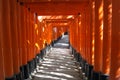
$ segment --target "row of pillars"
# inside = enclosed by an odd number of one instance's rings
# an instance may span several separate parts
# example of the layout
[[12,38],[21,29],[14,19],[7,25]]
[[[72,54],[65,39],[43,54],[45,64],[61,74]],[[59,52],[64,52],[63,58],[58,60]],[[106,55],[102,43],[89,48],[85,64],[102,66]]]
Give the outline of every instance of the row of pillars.
[[120,78],[120,61],[119,63],[120,57],[120,21],[120,4],[119,6],[120,1],[118,0],[91,0],[89,4],[88,2],[88,6],[84,7],[83,8],[83,12],[79,13],[81,14],[76,15],[75,19],[73,22],[69,23],[70,25],[70,43],[82,56],[88,63],[93,65],[94,67],[94,71],[97,72],[101,72],[110,76],[110,80],[119,80]]
[[[53,25],[46,24],[45,22],[39,22],[37,18],[37,14],[30,11],[30,8],[26,8],[23,3],[19,2],[16,1],[18,0],[0,0],[0,80],[10,80],[15,76],[21,73],[20,68],[21,67],[27,64],[28,64],[29,61],[33,60],[40,51],[41,50],[47,45],[45,44],[49,45],[53,40],[56,40],[51,36],[53,36]],[[54,34],[55,36],[56,34],[58,38],[64,31],[65,33],[66,28],[64,28],[64,30],[57,28],[57,32],[55,33]]]

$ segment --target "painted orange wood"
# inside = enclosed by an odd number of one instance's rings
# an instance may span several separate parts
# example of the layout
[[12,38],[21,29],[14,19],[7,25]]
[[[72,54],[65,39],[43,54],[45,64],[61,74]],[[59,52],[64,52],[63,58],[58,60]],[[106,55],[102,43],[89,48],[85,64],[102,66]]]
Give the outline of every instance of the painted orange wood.
[[16,4],[17,6],[16,0],[12,0],[14,1],[10,1],[10,24],[11,28],[10,26],[11,34],[11,39],[12,49],[11,47],[12,51],[12,54],[13,58],[12,56],[13,60],[13,68],[14,74],[18,74],[20,70],[19,69],[20,66],[19,61],[19,55],[18,42],[18,37],[17,30],[18,32],[17,23],[17,8]]
[[94,57],[95,53],[95,1],[93,0],[91,0],[90,4],[91,2],[91,10],[90,8],[91,12],[91,26],[90,27],[91,31],[90,29],[91,41],[90,39],[91,46],[90,47],[91,55],[92,61],[91,59],[91,63],[94,67],[94,61],[95,61]]
[[[85,12],[82,12],[81,15],[81,53],[84,59],[86,59],[85,50],[85,37],[86,33],[85,30],[86,26],[84,25],[86,24],[85,21]],[[85,11],[84,7],[83,10],[84,11]]]
[[18,28],[17,32],[18,36],[17,35],[18,40],[18,44],[19,52],[19,63],[21,67],[22,65],[22,38],[21,31],[22,33],[21,28],[22,24],[21,23],[21,7],[19,3],[17,3],[17,30]]
[[[5,75],[4,74],[4,64],[3,57],[4,57],[2,52],[2,48],[1,41],[2,43],[1,38],[1,31],[0,33],[0,64],[1,62],[0,67],[0,80],[4,80]],[[2,26],[1,24],[0,26]],[[0,29],[1,30],[1,27]]]
[[33,13],[29,12],[30,16],[30,22],[29,20],[30,24],[29,28],[30,28],[29,32],[30,38],[30,49],[31,59],[30,57],[31,61],[35,56],[34,51],[34,44],[33,37],[34,39],[33,33],[34,27],[33,29],[34,22],[34,18],[32,17],[34,17]]
[[81,17],[79,15],[78,20],[78,45],[79,43],[78,47],[78,51],[81,52]]
[[70,14],[75,15],[76,15],[80,12],[82,12],[82,7],[84,7],[88,4],[85,2],[70,2],[64,3],[66,2],[59,2],[61,3],[57,2],[55,3],[49,2],[45,2],[47,3],[39,3],[29,4],[29,3],[25,5],[30,7],[32,12],[38,12],[38,15],[62,15],[60,14],[65,15],[72,15]]
[[94,12],[94,8],[95,10],[94,5],[94,1],[91,0],[90,3],[89,7],[90,15],[89,13],[90,17],[90,62],[89,63],[93,65],[94,65],[94,33],[93,35],[94,31],[94,23],[95,25],[94,20],[94,15],[95,17]]
[[1,29],[2,33],[1,31],[2,36],[1,34],[2,38],[1,36],[2,44],[2,51],[4,58],[4,71],[3,75],[4,73],[6,78],[11,77],[14,75],[13,70],[13,61],[12,52],[11,47],[12,49],[11,42],[10,27],[10,1],[6,0],[2,0],[2,5],[3,3],[2,8],[2,22],[3,26],[1,26]]
[[40,35],[39,37],[40,31],[39,27],[40,28],[38,25],[38,18],[37,20],[38,15],[36,13],[34,16],[34,21],[35,19],[34,24],[34,30],[33,28],[34,32],[34,43],[35,49],[35,53],[38,54],[40,49],[40,43],[38,43],[42,41],[40,41],[41,39]]
[[102,15],[103,11],[103,4],[102,0],[101,1],[95,0],[95,49],[94,62],[94,70],[98,72],[101,71],[102,71],[102,64],[101,66],[102,62],[102,48],[103,50],[102,46],[103,36],[103,30],[102,32],[103,28],[102,30],[103,26],[103,13]]
[[86,61],[91,64],[91,57],[92,59],[90,52],[90,15],[89,4],[88,7],[85,8],[85,25],[86,23],[85,27],[86,25],[85,34],[86,34],[85,39],[85,49],[86,47],[85,51],[86,57]]
[[21,41],[22,51],[21,49],[22,53],[22,65],[28,64],[27,63],[27,54],[26,41],[26,8],[24,6],[20,6],[21,8],[21,17],[22,15],[21,20],[21,34],[22,38]]
[[4,74],[4,65],[3,58],[4,58],[2,50],[2,31],[1,31],[3,26],[2,19],[2,9],[3,7],[2,0],[0,2],[0,80],[4,80],[5,75]]
[[30,46],[31,42],[30,41],[30,12],[28,8],[26,8],[26,15],[25,13],[26,19],[26,26],[25,24],[26,30],[26,41],[25,42],[27,50],[27,61],[28,61],[32,60],[29,58],[31,57]]
[[32,13],[30,13],[30,22],[31,32],[30,36],[31,34],[31,50],[32,58],[31,56],[32,59],[35,58],[34,45],[34,14]]
[[112,0],[112,30],[111,39],[112,37],[111,44],[111,58],[110,73],[110,80],[120,80],[120,3],[119,5],[120,1],[120,0]]
[[110,70],[110,61],[111,47],[111,30],[112,22],[111,24],[112,19],[111,15],[112,17],[112,12],[110,11],[112,7],[111,1],[109,0],[104,0],[104,21],[103,34],[103,66],[102,64],[103,68],[102,66],[102,72],[105,74],[109,74]]

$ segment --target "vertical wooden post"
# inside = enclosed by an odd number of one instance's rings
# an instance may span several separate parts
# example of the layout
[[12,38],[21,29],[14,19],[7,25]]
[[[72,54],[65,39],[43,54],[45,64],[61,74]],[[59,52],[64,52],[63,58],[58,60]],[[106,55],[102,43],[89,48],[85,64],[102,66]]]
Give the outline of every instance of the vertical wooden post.
[[95,46],[95,1],[93,0],[91,0],[90,4],[91,2],[91,10],[90,8],[91,12],[91,22],[90,35],[91,35],[90,38],[90,45],[91,59],[91,63],[94,67],[94,56],[95,50],[94,52]]
[[27,10],[29,9],[25,8],[27,7],[21,6],[21,17],[22,15],[21,22],[21,28],[22,42],[21,40],[22,44],[22,61],[23,67],[22,65],[24,72],[23,70],[24,76],[24,77],[26,80],[29,76],[29,66],[27,62],[28,62],[28,51],[27,53],[28,47],[27,42],[28,38],[26,37],[27,33]]
[[11,28],[10,26],[11,34],[11,40],[12,48],[13,62],[13,68],[14,74],[18,75],[19,71],[20,73],[19,66],[20,68],[19,61],[19,57],[18,44],[18,39],[17,30],[18,32],[17,25],[17,10],[16,3],[17,5],[16,0],[12,0],[11,2],[10,0],[10,24]]
[[79,45],[79,51],[81,54],[81,15],[80,13],[78,20],[78,32],[79,36],[78,34],[79,40],[78,38],[79,43],[78,41]]
[[22,48],[22,65],[26,65],[27,63],[27,58],[26,45],[25,43],[26,39],[26,14],[25,16],[26,12],[26,11],[23,5],[21,5],[21,32],[22,38],[21,42],[22,46],[21,44]]
[[104,21],[103,34],[103,59],[102,72],[105,74],[109,74],[110,70],[110,60],[111,46],[111,30],[112,22],[111,24],[112,19],[111,15],[112,17],[112,11],[110,11],[112,7],[112,5],[110,1],[111,0],[104,0]]
[[81,50],[82,56],[85,60],[85,26],[86,28],[85,23],[85,12],[84,11],[85,11],[83,7],[83,11],[81,14]]
[[[40,33],[38,27],[39,29],[37,22],[37,13],[35,13],[34,16],[34,42],[35,50],[35,54],[38,54],[40,52],[38,50],[40,49],[38,49],[40,45],[39,46],[38,39],[39,36],[37,35]],[[40,38],[39,38],[40,40],[42,39]]]
[[[1,31],[0,32],[0,80],[4,80],[5,75],[4,74],[4,64],[3,57],[4,57],[2,52],[2,48],[1,41],[2,43],[1,38]],[[0,25],[0,30],[1,30],[1,26],[3,25]],[[1,13],[0,12],[0,14],[1,14]],[[1,20],[0,19],[0,21],[1,21]]]
[[34,25],[35,20],[34,22],[35,12],[32,16],[32,44],[33,54],[34,58],[36,56],[35,49],[35,37],[34,33],[35,35],[35,29],[34,31],[35,27],[34,29],[35,25],[34,27],[35,23]]
[[86,47],[87,39],[87,25],[88,27],[87,22],[87,13],[86,15],[87,11],[85,6],[84,8],[84,30],[83,28],[84,32],[84,52],[86,62],[88,57],[86,56],[88,56],[87,53],[87,45]]
[[102,70],[102,46],[103,34],[102,36],[103,32],[102,30],[103,26],[103,20],[102,22],[103,18],[103,2],[104,1],[100,0],[101,1],[95,0],[95,51],[94,60],[95,58],[94,63],[95,61],[94,66],[94,70],[98,72],[101,72]]
[[78,21],[79,23],[78,18],[77,16],[76,20],[75,24],[76,24],[75,28],[76,26],[76,50],[78,51],[79,50],[79,46],[78,41],[79,43],[78,38],[79,40],[78,34],[79,36],[78,29]]
[[31,45],[30,38],[30,33],[29,35],[30,31],[30,20],[29,22],[30,18],[30,8],[26,8],[26,27],[25,25],[26,29],[26,41],[27,53],[28,54],[27,57],[27,61],[30,61],[31,54],[30,53],[30,43]]
[[86,21],[85,19],[86,25],[86,54],[87,62],[91,64],[91,60],[92,56],[91,58],[90,47],[90,12],[89,8],[90,10],[90,6],[89,4],[86,8],[86,14],[85,12],[86,17]]
[[34,18],[32,17],[34,17],[33,13],[30,13],[30,27],[31,35],[30,33],[31,45],[31,52],[32,56],[31,54],[32,58],[31,56],[32,59],[35,58],[34,51],[34,39],[33,41],[34,37],[34,34],[33,36],[34,30],[33,26],[34,24]]
[[22,33],[21,28],[22,24],[21,23],[21,16],[22,18],[21,13],[21,6],[19,2],[17,2],[17,26],[18,32],[17,30],[18,37],[17,35],[18,40],[18,44],[19,52],[19,64],[21,68],[22,64],[22,36],[21,33],[22,35],[21,31]]
[[6,0],[3,0],[2,5],[3,3],[2,8],[2,21],[3,25],[1,29],[2,33],[1,31],[2,35],[1,39],[2,41],[2,51],[4,58],[4,64],[5,76],[6,80],[13,79],[14,78],[13,74],[14,76],[13,69],[13,62],[12,57],[11,42],[10,27],[10,1]]
[[0,80],[4,80],[5,75],[4,74],[4,65],[3,56],[4,58],[2,51],[2,31],[1,31],[3,26],[2,19],[2,13],[3,15],[2,11],[3,13],[2,9],[3,7],[2,0],[0,2]]
[[110,80],[120,80],[120,3],[119,5],[120,1],[120,0],[112,0],[112,30],[111,45],[111,58],[110,73]]

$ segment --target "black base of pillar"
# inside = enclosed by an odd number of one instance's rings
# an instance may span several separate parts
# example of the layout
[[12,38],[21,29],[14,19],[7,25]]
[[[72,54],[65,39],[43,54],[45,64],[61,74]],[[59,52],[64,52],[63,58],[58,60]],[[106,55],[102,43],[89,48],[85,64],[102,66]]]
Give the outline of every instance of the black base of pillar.
[[34,65],[33,67],[34,61],[32,60],[28,62],[29,68],[29,74],[31,74],[34,70]]
[[16,75],[16,80],[23,80],[24,79],[22,75],[22,72],[21,72],[17,74]]
[[27,64],[23,66],[24,71],[23,75],[25,80],[26,79],[29,78],[29,65]]
[[44,55],[44,50],[45,49],[41,50],[40,57],[40,59],[43,59]]
[[92,80],[93,74],[93,66],[89,64],[89,71],[88,80]]
[[98,72],[93,72],[93,80],[100,80],[100,74],[102,73]]
[[89,73],[89,65],[86,61],[85,66],[85,75],[88,79]]
[[33,59],[34,61],[34,69],[37,68],[37,57]]
[[20,68],[21,76],[24,80],[24,66],[21,66]]
[[109,80],[109,76],[104,74],[101,74],[100,79],[101,80]]
[[40,53],[39,52],[36,56],[36,60],[38,64],[39,63],[40,55]]
[[32,66],[30,67],[32,67],[31,71],[33,72],[35,68],[35,64],[34,57],[31,62]]
[[16,76],[15,75],[9,78],[5,78],[5,80],[16,80]]

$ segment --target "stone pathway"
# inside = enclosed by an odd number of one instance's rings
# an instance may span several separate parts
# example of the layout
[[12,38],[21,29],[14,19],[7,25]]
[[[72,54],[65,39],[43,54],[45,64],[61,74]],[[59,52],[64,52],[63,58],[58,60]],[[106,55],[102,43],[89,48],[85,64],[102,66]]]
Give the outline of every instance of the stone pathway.
[[[48,53],[44,59],[45,60],[41,63],[42,64],[38,66],[37,73],[36,72],[33,76],[32,74],[33,78],[32,80],[81,80],[80,77],[79,72],[76,65],[75,64],[76,61],[74,60],[70,53],[70,50],[68,48],[68,44],[65,42],[65,43],[60,41],[60,44],[59,42],[55,45],[56,46],[52,48],[51,52]],[[61,45],[61,43],[63,47],[57,47],[59,46]],[[62,39],[66,39],[68,37],[64,38]],[[64,41],[66,40],[62,40]],[[65,47],[66,45],[66,49]]]
[[38,68],[37,72],[34,76],[33,80],[80,80],[79,73],[79,72],[76,66],[75,67],[75,62],[76,62],[73,58],[69,53],[70,53],[70,50],[69,49],[53,48],[51,52],[47,55],[42,63]]

